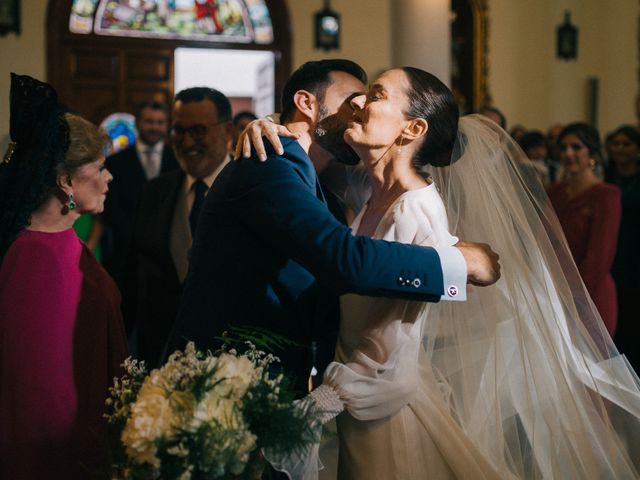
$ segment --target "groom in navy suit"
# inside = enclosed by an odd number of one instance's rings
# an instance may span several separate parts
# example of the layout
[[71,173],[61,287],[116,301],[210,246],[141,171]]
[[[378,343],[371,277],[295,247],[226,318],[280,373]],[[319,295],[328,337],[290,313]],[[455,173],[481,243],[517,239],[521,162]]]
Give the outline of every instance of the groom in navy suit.
[[192,339],[201,348],[216,348],[215,338],[231,325],[263,327],[293,340],[297,345],[276,352],[285,371],[294,377],[299,393],[304,391],[311,367],[309,349],[312,341],[326,328],[330,332],[338,321],[325,316],[338,295],[347,292],[376,296],[398,297],[422,301],[465,300],[467,279],[478,284],[491,284],[499,277],[497,259],[486,245],[467,244],[459,248],[451,247],[434,249],[388,242],[352,235],[350,229],[336,220],[328,210],[309,153],[316,159],[331,158],[331,153],[314,141],[314,129],[330,116],[334,121],[326,123],[343,129],[350,114],[349,100],[364,90],[365,75],[360,67],[347,60],[324,60],[305,64],[292,75],[283,92],[282,122],[293,132],[299,134],[298,141],[281,137],[285,152],[280,155],[269,149],[267,161],[262,163],[255,157],[229,162],[209,191],[202,210],[192,250],[189,270],[175,328],[168,352]]

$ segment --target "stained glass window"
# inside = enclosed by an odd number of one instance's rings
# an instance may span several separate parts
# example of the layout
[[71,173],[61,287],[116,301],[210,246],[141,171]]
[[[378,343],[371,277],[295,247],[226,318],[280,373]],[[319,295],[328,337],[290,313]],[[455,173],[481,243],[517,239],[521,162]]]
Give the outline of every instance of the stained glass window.
[[73,0],[70,18],[70,22],[69,27],[71,32],[85,34],[91,33],[93,28],[93,18],[98,0]]
[[72,33],[131,37],[192,39],[202,41],[268,44],[273,42],[273,29],[268,9],[263,0],[73,0],[69,26]]

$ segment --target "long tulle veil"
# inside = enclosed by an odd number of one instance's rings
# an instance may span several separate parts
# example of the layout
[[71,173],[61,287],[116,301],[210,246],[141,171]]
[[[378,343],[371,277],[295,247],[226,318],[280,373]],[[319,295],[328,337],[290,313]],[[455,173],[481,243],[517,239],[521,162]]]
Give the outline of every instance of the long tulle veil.
[[472,444],[493,467],[500,478],[547,479],[603,479],[640,478],[640,382],[625,358],[618,353],[581,279],[544,190],[521,150],[501,128],[478,114],[460,118],[459,133],[450,166],[429,169],[445,203],[451,233],[465,240],[487,242],[501,256],[502,278],[492,287],[470,289],[467,303],[440,302],[427,308],[421,364],[425,389],[437,386],[438,398]]

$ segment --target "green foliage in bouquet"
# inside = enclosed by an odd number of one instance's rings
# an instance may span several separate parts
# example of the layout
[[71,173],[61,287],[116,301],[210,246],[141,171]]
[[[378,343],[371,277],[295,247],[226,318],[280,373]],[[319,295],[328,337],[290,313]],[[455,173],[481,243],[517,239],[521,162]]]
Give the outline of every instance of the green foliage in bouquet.
[[183,351],[174,352],[164,366],[147,374],[143,363],[128,359],[123,365],[127,373],[120,379],[115,379],[107,403],[109,410],[107,417],[114,433],[113,479],[207,479],[230,478],[246,474],[263,449],[284,454],[300,454],[316,440],[313,426],[318,422],[318,412],[296,405],[288,382],[282,374],[272,374],[269,368],[278,358],[257,349],[253,343],[247,341],[245,353],[226,347],[216,355],[197,351],[191,342]]

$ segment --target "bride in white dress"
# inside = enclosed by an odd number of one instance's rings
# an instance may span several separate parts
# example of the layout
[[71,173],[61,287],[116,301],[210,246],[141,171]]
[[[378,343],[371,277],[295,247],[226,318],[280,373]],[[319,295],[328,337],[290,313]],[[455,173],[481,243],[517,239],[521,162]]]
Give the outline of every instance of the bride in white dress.
[[[310,395],[330,416],[347,409],[337,417],[340,444],[339,479],[491,479],[495,478],[588,479],[640,478],[640,396],[638,377],[616,351],[580,279],[541,186],[525,184],[518,162],[525,157],[501,129],[478,116],[458,118],[458,108],[450,91],[436,77],[414,68],[388,70],[371,85],[367,94],[353,99],[354,115],[344,137],[365,163],[373,189],[371,197],[352,225],[354,233],[406,243],[426,245],[453,245],[459,236],[487,242],[501,255],[502,279],[493,287],[468,291],[468,302],[432,304],[349,295],[341,298],[341,325],[335,361],[326,370],[323,384]],[[423,175],[424,165],[446,168],[431,168],[432,177]],[[297,472],[292,478],[313,478]],[[421,282],[413,277],[399,281]]]

